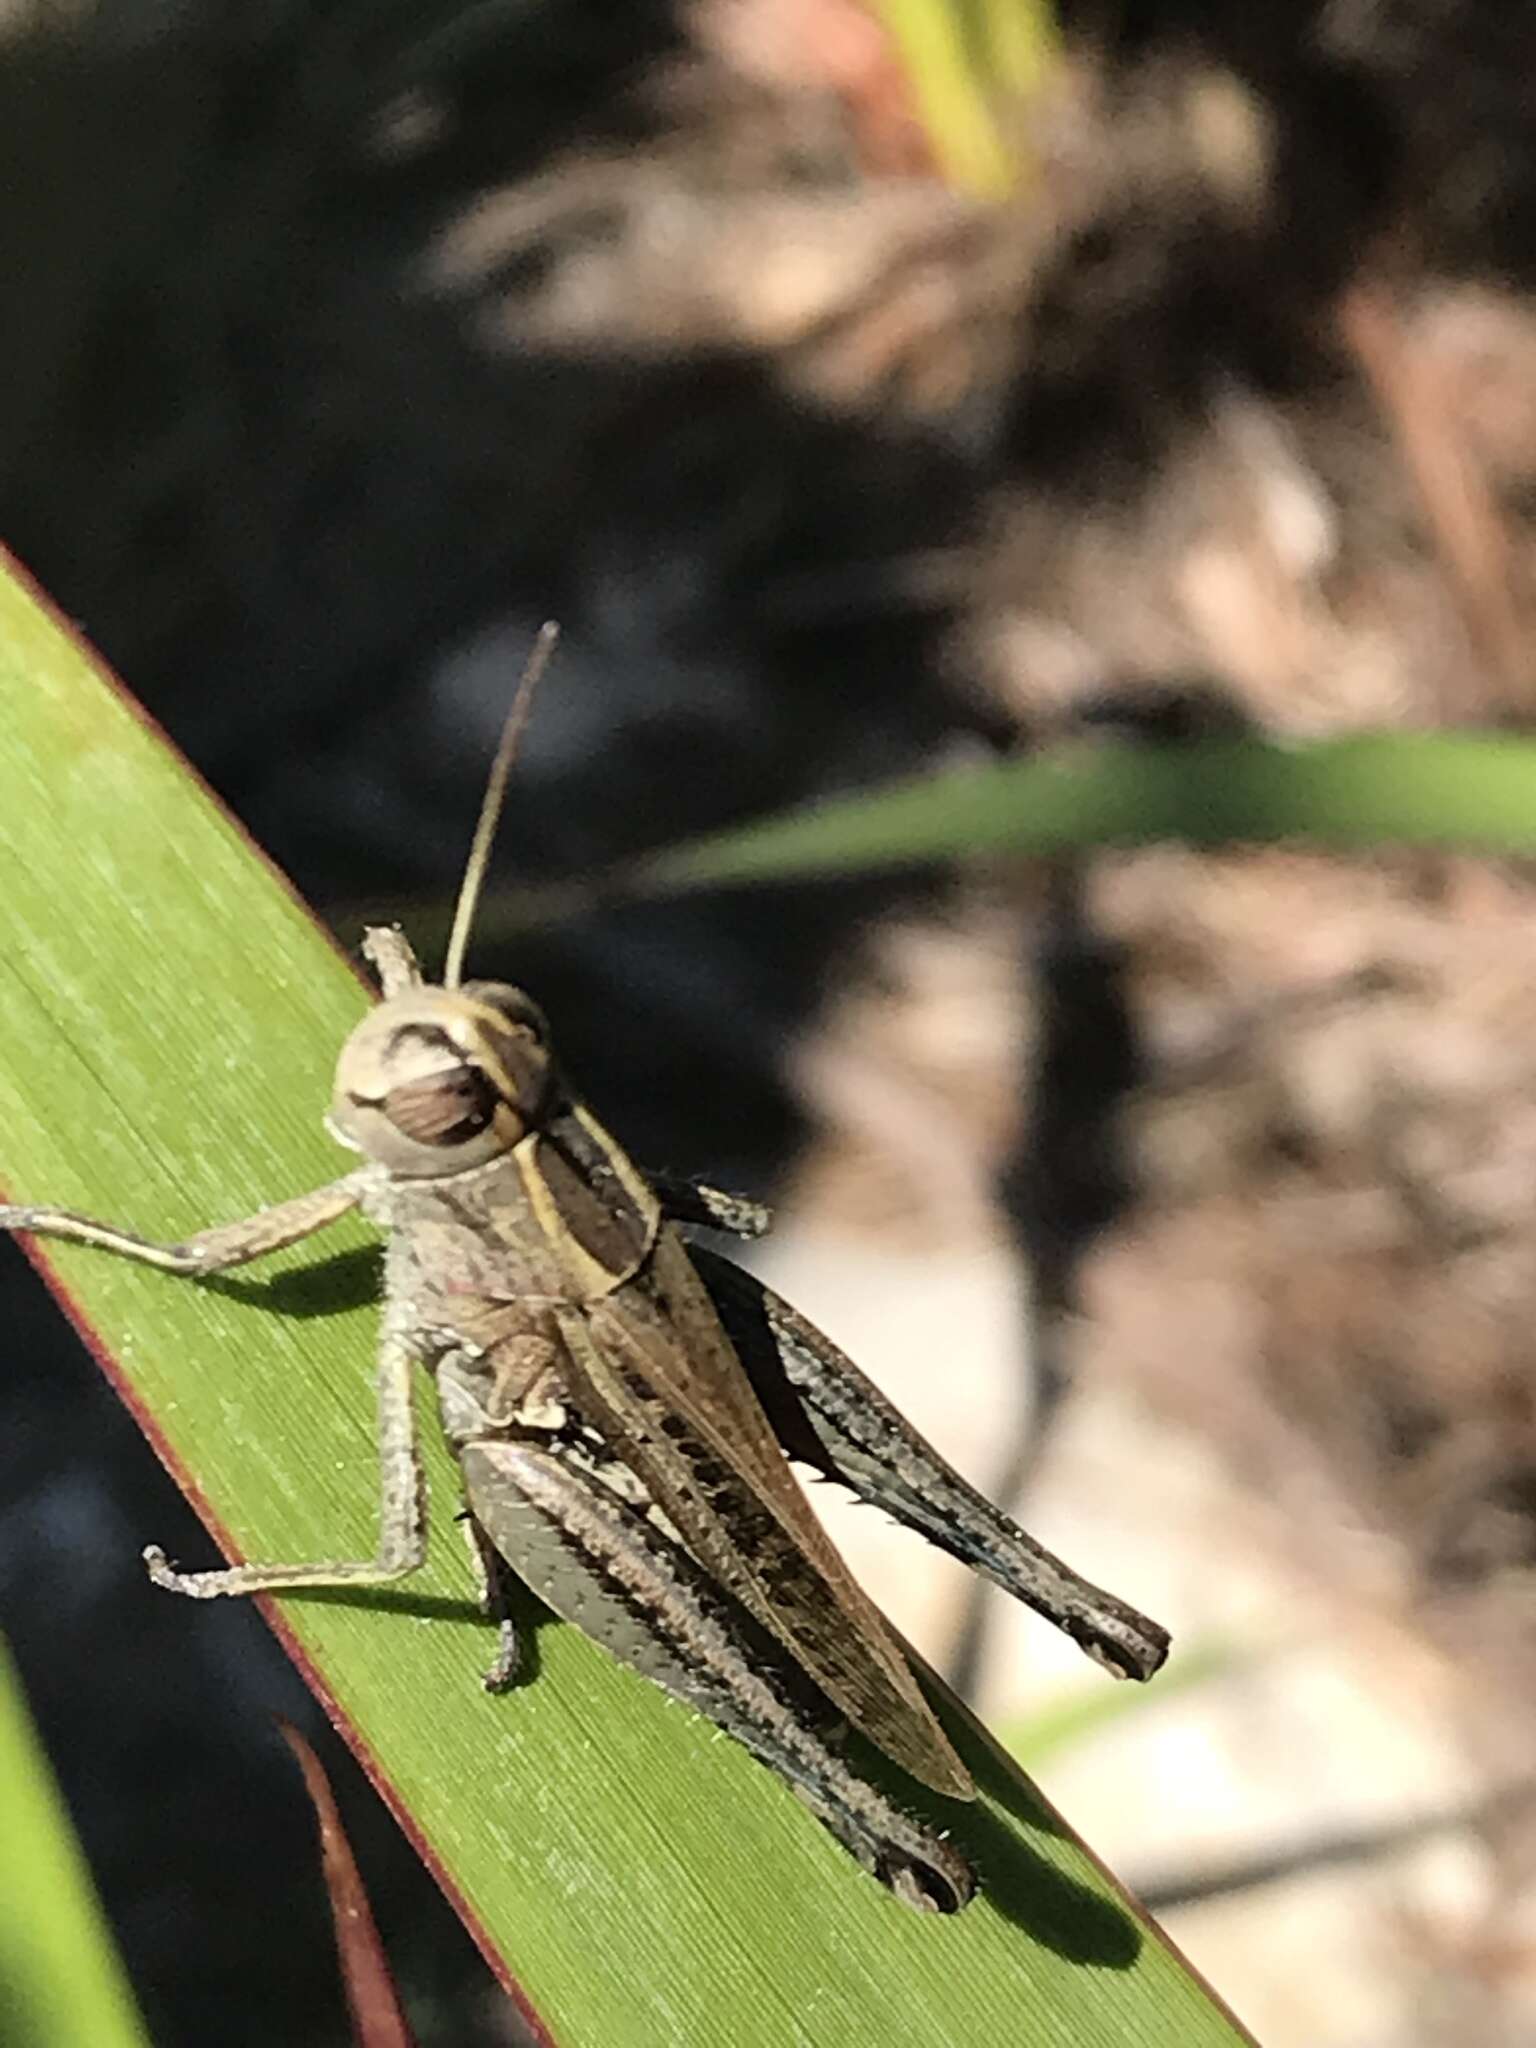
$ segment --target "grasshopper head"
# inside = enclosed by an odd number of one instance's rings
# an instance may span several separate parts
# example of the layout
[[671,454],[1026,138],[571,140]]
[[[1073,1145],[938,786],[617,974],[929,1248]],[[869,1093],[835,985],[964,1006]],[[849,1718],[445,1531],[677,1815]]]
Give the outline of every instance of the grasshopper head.
[[445,1177],[485,1163],[513,1147],[542,1117],[552,1093],[552,1064],[544,1018],[529,998],[508,984],[473,982],[456,989],[420,985],[386,999],[352,1032],[339,1057],[330,1122],[339,1140],[379,1162],[392,1173],[412,1177]]

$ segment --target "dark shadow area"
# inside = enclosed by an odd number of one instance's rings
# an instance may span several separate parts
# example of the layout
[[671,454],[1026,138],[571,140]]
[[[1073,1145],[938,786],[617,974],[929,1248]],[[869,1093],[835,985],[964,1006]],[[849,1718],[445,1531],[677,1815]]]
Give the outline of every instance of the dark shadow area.
[[297,1319],[322,1318],[379,1301],[382,1293],[382,1247],[366,1246],[343,1251],[299,1268],[290,1269],[265,1277],[214,1273],[197,1279],[198,1286],[254,1309]]
[[[484,1639],[486,1669],[490,1667],[496,1644],[496,1625],[478,1603],[435,1595],[415,1594],[407,1586],[395,1588],[305,1588],[283,1595],[287,1603],[347,1606],[414,1619],[473,1625]],[[557,1616],[508,1573],[504,1573],[502,1596],[517,1632],[518,1662],[514,1682],[505,1690],[517,1690],[538,1680],[542,1666],[540,1638],[546,1628],[557,1624]]]
[[1028,1784],[1000,1763],[996,1750],[973,1734],[958,1746],[981,1792],[1004,1808],[1018,1825],[1014,1827],[979,1803],[940,1800],[925,1792],[859,1737],[847,1745],[858,1770],[897,1803],[948,1834],[977,1871],[979,1894],[1034,1939],[1071,1963],[1124,1970],[1135,1962],[1146,1936],[1135,1915],[1059,1869],[1027,1840],[1026,1831],[1061,1838],[1066,1833],[1056,1815],[1034,1796]]
[[476,1602],[447,1596],[411,1592],[408,1587],[310,1587],[287,1590],[282,1595],[285,1604],[345,1607],[421,1620],[433,1620],[479,1627],[490,1633],[485,1614]]
[[1034,1939],[1070,1963],[1119,1970],[1131,1969],[1139,1957],[1147,1936],[1132,1912],[1063,1873],[990,1813],[978,1808],[954,1823],[950,1833],[975,1864],[980,1890],[992,1905]]

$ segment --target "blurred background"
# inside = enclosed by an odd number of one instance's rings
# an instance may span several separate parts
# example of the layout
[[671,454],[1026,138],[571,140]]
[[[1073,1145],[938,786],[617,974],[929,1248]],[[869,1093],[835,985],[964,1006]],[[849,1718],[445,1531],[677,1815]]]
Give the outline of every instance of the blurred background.
[[[1149,1694],[1111,1692],[1064,1646],[871,1517],[827,1509],[858,1570],[1270,2048],[1525,2043],[1536,2020],[1536,1430],[1529,1356],[1536,1295],[1536,901],[1523,867],[1452,857],[1155,849],[916,882],[850,881],[584,913],[512,942],[508,891],[822,794],[1004,750],[1220,733],[1525,724],[1536,707],[1531,621],[1536,507],[1536,11],[1490,0],[1347,0],[1235,9],[1191,0],[433,0],[14,0],[0,11],[0,532],[350,946],[366,915],[441,934],[508,691],[541,617],[568,636],[522,754],[477,965],[528,984],[552,1014],[572,1070],[640,1160],[769,1197],[782,1216],[760,1268],[858,1357],[944,1450],[1051,1545],[1174,1629],[1176,1658]],[[0,1244],[0,1617],[158,2044],[346,2038],[307,1807],[270,1715],[286,1711],[322,1746],[424,2042],[517,2038],[476,1956],[252,1614],[156,1599],[135,1561],[146,1532],[176,1554],[190,1517],[13,1247]]]

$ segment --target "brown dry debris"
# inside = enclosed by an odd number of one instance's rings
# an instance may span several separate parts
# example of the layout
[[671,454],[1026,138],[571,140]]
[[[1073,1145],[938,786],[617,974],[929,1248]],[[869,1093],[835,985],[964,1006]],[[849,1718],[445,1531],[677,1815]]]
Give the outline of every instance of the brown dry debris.
[[[491,310],[494,338],[665,350],[724,343],[758,351],[805,407],[922,425],[985,448],[970,527],[943,559],[906,565],[952,606],[951,679],[1039,743],[1118,709],[1134,725],[1150,703],[1281,735],[1528,716],[1536,549],[1536,315],[1523,295],[1434,264],[1437,211],[1316,184],[1327,149],[1260,67],[1166,56],[1127,76],[1080,56],[1035,115],[1039,173],[1013,208],[987,211],[908,176],[849,180],[849,96],[741,42],[763,11],[720,7],[712,44],[736,63],[728,90],[707,64],[670,82],[679,135],[640,170],[618,157],[484,203],[443,247],[440,277],[462,284],[578,200],[609,215],[533,295]],[[1141,1079],[1060,1117],[1044,1043],[1054,911],[1035,877],[998,900],[877,937],[822,1037],[797,1057],[801,1087],[838,1140],[805,1162],[801,1189],[890,1231],[897,1187],[915,1234],[996,1230],[992,1187],[1051,1138],[1036,1179],[1113,1136],[1130,1195],[1077,1241],[1071,1348],[1082,1375],[1121,1383],[1215,1449],[1237,1491],[1270,1507],[1275,1544],[1317,1587],[1322,1612],[1420,1637],[1444,1665],[1471,1756],[1490,1781],[1531,1772],[1527,1698],[1536,1669],[1536,1234],[1536,891],[1516,866],[1400,856],[1350,862],[1291,850],[1204,856],[1164,850],[1092,861],[1076,879],[1082,934],[1114,968]],[[1011,948],[1034,954],[1036,1005]]]
[[1345,1512],[1395,1534],[1408,1562],[1401,1598],[1505,1598],[1509,1573],[1536,1562],[1536,1404],[1526,1357],[1536,1276],[1529,1196],[1536,1173],[1536,904],[1519,879],[1471,864],[1404,861],[1362,868],[1292,853],[1205,859],[1157,853],[1106,865],[1095,890],[1098,914],[1131,949],[1152,1077],[1127,1111],[1139,1184],[1136,1216],[1086,1266],[1083,1344],[1099,1366],[1128,1372],[1199,1427],[1217,1426],[1248,1480],[1281,1495],[1309,1465],[1326,1474]]
[[[1246,1481],[1307,1506],[1320,1577],[1338,1573],[1315,1502],[1397,1539],[1402,1568],[1361,1596],[1445,1628],[1460,1657],[1476,1615],[1488,1657],[1524,1668],[1536,1549],[1536,1417],[1528,1356],[1536,1292],[1536,895],[1520,870],[1467,860],[1160,852],[1098,860],[1083,881],[1087,925],[1119,954],[1145,1081],[1115,1112],[1135,1200],[1082,1266],[1077,1353],[1095,1374],[1118,1374],[1215,1441]],[[1536,316],[1518,294],[1375,265],[1369,249],[1294,320],[1299,360],[1289,389],[1262,378],[1234,345],[1178,390],[1148,388],[1179,334],[1172,314],[1193,233],[1223,242],[1246,276],[1269,228],[1275,147],[1263,106],[1219,69],[1174,66],[1111,105],[1082,72],[1048,117],[1045,188],[1029,195],[1026,223],[972,220],[954,232],[933,302],[970,338],[950,360],[996,391],[999,337],[1012,334],[1006,404],[1024,422],[1044,403],[1083,404],[1074,342],[1097,347],[1108,427],[1079,426],[1084,465],[1055,471],[1022,438],[965,561],[967,597],[951,641],[956,674],[1045,740],[1123,689],[1202,693],[1254,728],[1291,734],[1520,715],[1527,708],[1536,471]],[[907,1184],[926,1231],[984,1189],[1015,1126],[1004,1097],[1034,1030],[1005,1023],[1014,997],[992,910],[962,972],[953,926],[888,935],[828,1036],[799,1060],[807,1090],[842,1135],[841,1165],[813,1171],[857,1211],[858,1159]],[[908,272],[889,246],[850,294],[840,323],[826,307],[784,372],[828,401],[827,350],[858,366],[852,385],[925,409],[934,387],[899,375],[919,327],[900,323],[906,351],[851,346],[903,301],[880,287]],[[869,217],[924,221],[917,238],[936,267],[945,227],[930,202],[888,188]],[[1144,378],[1104,350],[1118,319],[1137,329]],[[968,1078],[952,1054],[963,1009],[978,1058]],[[1017,901],[1032,931],[1042,915],[1033,885]]]
[[[1238,71],[1207,59],[1163,58],[1126,77],[1078,59],[1034,116],[1040,175],[1012,210],[987,211],[903,176],[851,184],[785,176],[787,159],[847,121],[846,103],[743,41],[762,10],[718,9],[712,46],[736,61],[730,150],[691,140],[644,178],[592,171],[630,224],[589,251],[531,313],[543,333],[622,319],[642,342],[726,337],[765,349],[806,403],[936,420],[987,408],[1007,454],[964,551],[950,562],[953,675],[1045,741],[1124,689],[1200,693],[1245,725],[1288,734],[1520,715],[1528,708],[1536,438],[1536,314],[1520,294],[1441,275],[1387,233],[1327,236],[1286,186],[1287,112]],[[1536,1558],[1536,1431],[1528,1360],[1536,1271],[1528,1213],[1536,1163],[1536,897],[1522,872],[1466,860],[1339,861],[1290,851],[1208,857],[1164,851],[1097,861],[1083,882],[1087,926],[1120,955],[1145,1081],[1114,1113],[1135,1200],[1082,1266],[1079,1354],[1211,1436],[1246,1480],[1393,1534],[1403,1568],[1364,1597],[1454,1621],[1459,1651],[1475,1608],[1503,1658],[1527,1598],[1509,1589]],[[893,1185],[923,1233],[987,1226],[987,1187],[1017,1139],[1016,1091],[1032,1043],[996,903],[879,937],[838,1019],[798,1060],[802,1086],[841,1140],[806,1163],[805,1182],[891,1227]],[[720,108],[704,73],[673,82],[678,106]],[[1031,933],[1044,916],[1032,882],[1013,899]],[[1317,1517],[1319,1574],[1336,1569]]]
[[[1085,924],[1118,961],[1144,1078],[1110,1114],[1133,1193],[1120,1218],[1082,1249],[1069,1349],[1082,1375],[1120,1383],[1215,1448],[1239,1494],[1265,1505],[1275,1556],[1312,1585],[1321,1626],[1368,1645],[1386,1628],[1437,1653],[1439,1712],[1477,1782],[1517,1781],[1532,1771],[1527,1702],[1536,1671],[1536,1232],[1536,891],[1516,866],[1402,856],[1350,862],[1292,850],[1209,856],[1160,851],[1096,860],[1080,878]],[[1014,462],[984,503],[952,645],[955,673],[1045,741],[1124,689],[1202,694],[1242,723],[1281,734],[1524,717],[1532,706],[1536,317],[1519,294],[1446,278],[1366,244],[1293,320],[1297,369],[1290,384],[1261,376],[1240,346],[1221,350],[1181,390],[1175,301],[1191,235],[1209,234],[1251,280],[1269,221],[1274,145],[1263,111],[1229,76],[1171,70],[1121,122],[1104,124],[1080,80],[1024,225],[1000,251],[972,223],[954,238],[955,274],[930,264],[928,314],[867,278],[842,324],[827,315],[784,371],[823,402],[872,388],[922,411],[961,380],[983,381],[1018,423]],[[910,1189],[925,1233],[986,1212],[984,1189],[1017,1126],[1003,1093],[1039,1036],[1027,1013],[1015,1024],[994,909],[960,972],[953,928],[883,937],[871,977],[799,1068],[842,1145],[810,1182],[856,1211],[859,1163]],[[1078,424],[1082,468],[1035,459],[1053,408],[1091,406],[1097,378],[1109,425]],[[1519,1826],[1480,1837],[1503,1883],[1519,1891],[1532,1837]],[[1029,933],[1049,930],[1032,884],[1014,898]],[[944,1007],[963,1009],[978,1062],[968,1076],[951,1049],[967,1035]]]

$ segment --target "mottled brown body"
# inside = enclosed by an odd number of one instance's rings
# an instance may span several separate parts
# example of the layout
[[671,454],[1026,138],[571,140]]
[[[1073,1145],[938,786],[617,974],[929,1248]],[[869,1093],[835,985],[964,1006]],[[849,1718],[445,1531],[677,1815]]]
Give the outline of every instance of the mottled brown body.
[[580,1447],[583,1440],[621,1447],[619,1458],[713,1579],[741,1602],[860,1730],[934,1790],[968,1798],[970,1780],[934,1720],[888,1625],[851,1576],[805,1501],[687,1250],[658,1200],[611,1138],[584,1109],[561,1098],[542,1127],[521,1140],[510,1156],[441,1180],[380,1181],[362,1194],[361,1206],[390,1232],[389,1294],[404,1308],[406,1341],[436,1374],[445,1427],[456,1449],[512,1442]]
[[0,1226],[70,1237],[180,1273],[214,1272],[276,1250],[359,1206],[388,1236],[378,1375],[381,1533],[376,1557],[183,1573],[146,1551],[151,1577],[170,1590],[201,1598],[304,1586],[372,1584],[406,1575],[425,1555],[425,1509],[409,1384],[418,1363],[434,1376],[445,1431],[457,1457],[503,1645],[487,1683],[500,1690],[518,1675],[517,1641],[502,1598],[510,1574],[646,1677],[717,1722],[778,1773],[863,1864],[911,1905],[954,1911],[970,1896],[975,1879],[956,1849],[852,1771],[833,1735],[840,1716],[934,1793],[964,1801],[973,1785],[919,1688],[898,1638],[852,1577],[797,1486],[790,1456],[842,1481],[1040,1609],[1117,1674],[1149,1677],[1167,1650],[1163,1631],[1063,1567],[966,1484],[823,1336],[747,1274],[682,1234],[696,1224],[753,1236],[768,1220],[752,1205],[712,1191],[649,1183],[563,1081],[536,1006],[505,984],[428,987],[399,932],[374,930],[366,940],[385,998],[350,1038],[339,1061],[331,1127],[368,1162],[334,1185],[170,1247],[55,1210],[0,1208]]

